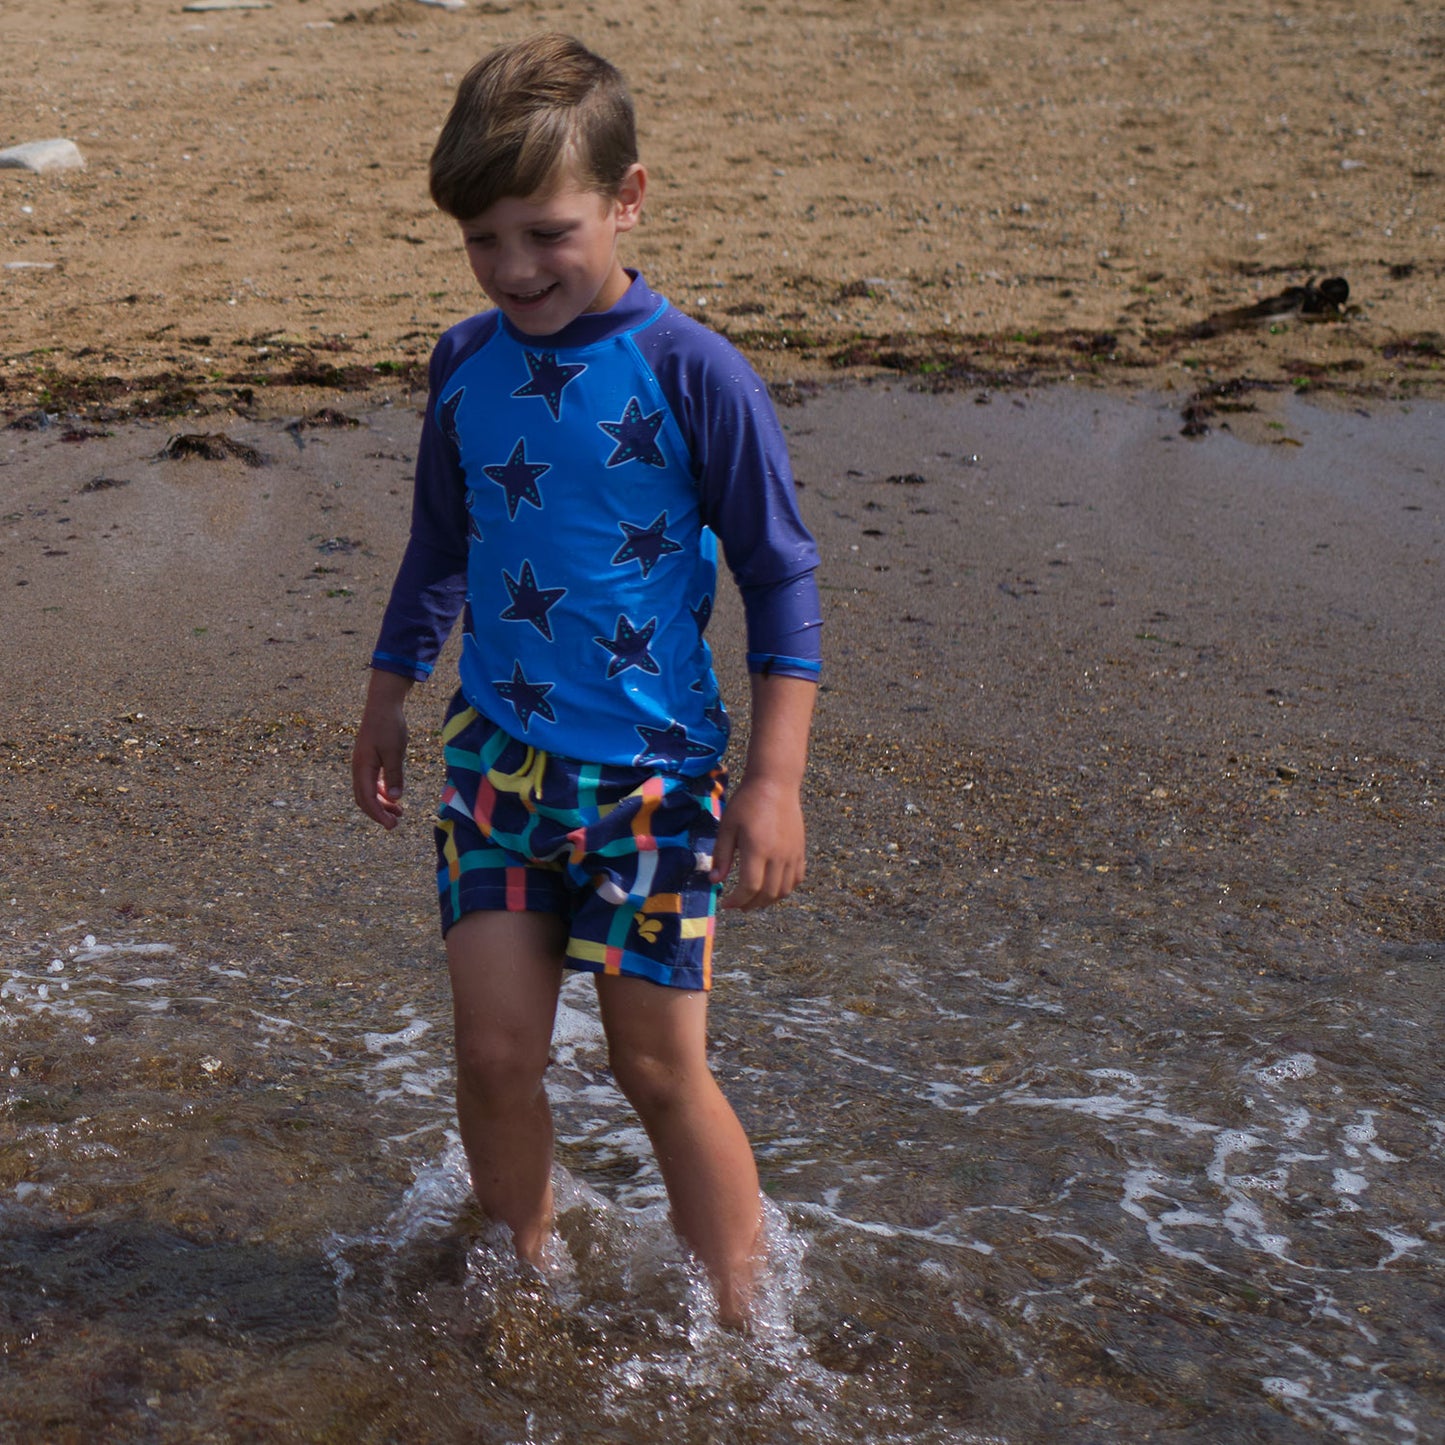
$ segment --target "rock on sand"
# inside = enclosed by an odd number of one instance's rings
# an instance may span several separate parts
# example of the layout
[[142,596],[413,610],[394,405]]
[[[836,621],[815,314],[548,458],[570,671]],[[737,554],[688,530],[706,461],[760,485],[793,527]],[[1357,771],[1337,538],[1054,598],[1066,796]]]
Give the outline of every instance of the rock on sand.
[[84,158],[75,143],[68,139],[49,139],[23,143],[0,151],[0,168],[23,169],[41,173],[85,168]]

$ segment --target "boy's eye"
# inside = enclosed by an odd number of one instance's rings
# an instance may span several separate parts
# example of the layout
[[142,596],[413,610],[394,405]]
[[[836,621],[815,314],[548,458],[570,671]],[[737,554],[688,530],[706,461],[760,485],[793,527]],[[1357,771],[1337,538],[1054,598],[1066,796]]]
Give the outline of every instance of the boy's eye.
[[534,231],[535,238],[544,243],[555,243],[564,240],[569,232],[565,230],[552,229]]

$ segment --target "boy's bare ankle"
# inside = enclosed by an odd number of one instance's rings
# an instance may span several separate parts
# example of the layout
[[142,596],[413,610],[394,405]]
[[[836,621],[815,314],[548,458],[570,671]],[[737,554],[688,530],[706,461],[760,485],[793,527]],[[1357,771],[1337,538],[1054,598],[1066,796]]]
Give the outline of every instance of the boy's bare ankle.
[[745,1261],[733,1267],[724,1278],[709,1272],[709,1280],[716,1304],[717,1322],[722,1329],[745,1337],[750,1334],[759,1281],[760,1261],[755,1257],[750,1257]]

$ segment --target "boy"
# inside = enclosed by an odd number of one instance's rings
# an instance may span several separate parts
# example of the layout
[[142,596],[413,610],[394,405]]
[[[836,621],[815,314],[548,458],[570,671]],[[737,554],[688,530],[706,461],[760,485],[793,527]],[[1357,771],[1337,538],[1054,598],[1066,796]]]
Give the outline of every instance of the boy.
[[[818,670],[817,551],[797,512],[783,439],[762,384],[727,342],[674,310],[618,261],[618,239],[638,223],[648,178],[637,157],[631,100],[616,69],[567,36],[546,35],[494,51],[464,77],[430,162],[433,199],[458,222],[472,271],[494,308],[447,331],[433,354],[410,537],[382,625],[351,768],[358,807],[388,829],[401,817],[406,692],[427,675],[458,613],[464,618],[460,684],[443,728],[447,777],[438,814],[439,889],[456,1028],[459,1126],[481,1208],[510,1229],[520,1256],[538,1262],[552,1228],[552,1124],[543,1083],[563,969],[593,971],[612,1072],[652,1139],[678,1232],[709,1272],[724,1320],[744,1321],[759,1248],[760,1188],[747,1136],[707,1068],[705,1018],[715,904],[734,863],[738,873],[723,906],[754,910],[786,896],[804,875],[800,790]],[[727,723],[703,634],[712,610],[719,537],[745,601],[752,680],[752,729],[743,779],[722,813]]]

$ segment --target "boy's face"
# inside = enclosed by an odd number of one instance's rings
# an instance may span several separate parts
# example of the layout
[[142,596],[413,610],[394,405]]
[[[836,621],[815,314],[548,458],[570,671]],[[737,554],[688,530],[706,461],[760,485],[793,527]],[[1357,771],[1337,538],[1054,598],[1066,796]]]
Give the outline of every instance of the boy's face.
[[627,174],[615,198],[582,187],[574,176],[565,173],[559,186],[525,198],[503,198],[476,217],[459,223],[472,272],[490,300],[519,331],[532,336],[552,335],[584,313],[606,310],[624,295],[630,281],[617,256],[617,237],[635,226],[640,215],[647,177],[641,166],[634,166]]

